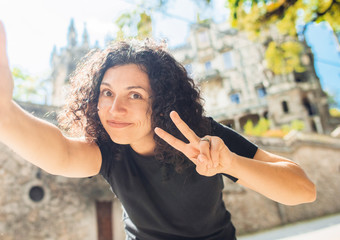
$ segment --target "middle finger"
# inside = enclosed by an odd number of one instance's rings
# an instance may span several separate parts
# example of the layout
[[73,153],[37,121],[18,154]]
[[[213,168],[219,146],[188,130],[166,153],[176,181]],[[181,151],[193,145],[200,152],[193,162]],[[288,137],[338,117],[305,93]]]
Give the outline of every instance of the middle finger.
[[199,138],[200,139],[195,133],[180,117],[177,112],[173,111],[170,113],[170,117],[176,126],[183,135],[188,139],[190,143],[195,143],[199,142]]

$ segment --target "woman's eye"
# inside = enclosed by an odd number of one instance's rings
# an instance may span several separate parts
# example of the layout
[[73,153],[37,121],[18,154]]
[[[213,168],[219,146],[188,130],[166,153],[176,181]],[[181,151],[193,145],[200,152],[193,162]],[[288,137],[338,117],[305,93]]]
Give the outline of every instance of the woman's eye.
[[133,99],[142,99],[142,96],[141,95],[136,93],[133,93],[129,96]]
[[112,96],[112,93],[108,90],[103,90],[101,93],[102,95],[108,97]]

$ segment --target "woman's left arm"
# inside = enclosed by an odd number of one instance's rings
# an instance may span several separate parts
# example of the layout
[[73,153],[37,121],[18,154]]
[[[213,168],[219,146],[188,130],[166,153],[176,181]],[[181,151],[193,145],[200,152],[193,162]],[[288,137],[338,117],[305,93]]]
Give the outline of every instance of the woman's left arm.
[[[224,172],[239,179],[238,183],[259,193],[275,201],[288,205],[295,205],[315,201],[316,197],[316,188],[312,181],[307,177],[305,173],[299,165],[285,158],[265,151],[261,149],[258,149],[253,159],[247,158],[231,153],[231,161],[229,161],[230,167]],[[227,158],[221,161],[228,161]]]

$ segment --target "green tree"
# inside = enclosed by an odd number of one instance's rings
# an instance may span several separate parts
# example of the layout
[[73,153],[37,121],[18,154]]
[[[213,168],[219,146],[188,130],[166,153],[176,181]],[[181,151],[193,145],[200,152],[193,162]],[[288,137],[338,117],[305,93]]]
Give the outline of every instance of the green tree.
[[117,38],[120,39],[128,38],[133,37],[141,38],[151,37],[152,35],[152,23],[150,15],[149,15],[144,11],[140,12],[136,9],[131,12],[127,12],[120,15],[116,22],[115,22],[119,29],[117,33]]
[[36,77],[33,77],[29,75],[20,69],[16,67],[12,69],[12,73],[14,80],[15,87],[14,88],[13,97],[15,100],[24,101],[35,102],[39,100],[37,99],[42,99],[43,95],[40,91],[45,88],[45,82],[41,81]]
[[[134,37],[139,38],[152,37],[152,17],[156,12],[164,15],[169,16],[167,11],[169,7],[170,8],[173,1],[167,0],[159,0],[151,1],[141,0],[137,0],[134,8],[122,13],[115,22],[119,29],[117,33],[117,39],[130,38]],[[191,0],[197,7],[197,9],[205,9],[212,4],[212,0],[196,0],[198,1]],[[201,10],[197,14],[197,22],[205,22],[207,19],[201,19]]]
[[334,117],[340,118],[340,110],[337,108],[331,108],[329,111],[331,116]]
[[301,131],[305,128],[305,125],[303,121],[299,120],[294,120],[289,123],[291,124],[287,124],[283,125],[279,128],[275,129],[271,129],[270,126],[270,122],[269,120],[264,118],[260,118],[260,119],[256,125],[254,126],[253,122],[250,120],[247,121],[243,128],[246,135],[254,136],[269,137],[283,137],[292,130]]
[[[317,23],[325,21],[329,24],[339,45],[340,23],[340,0],[228,0],[226,5],[230,10],[230,19],[232,26],[248,32],[250,37],[254,39],[258,39],[269,42],[266,53],[267,67],[277,74],[282,74],[294,71],[303,72],[304,69],[301,63],[301,57],[303,46],[298,39],[299,35],[303,35],[307,27],[311,23]],[[271,39],[270,30],[274,25],[279,33],[279,37],[275,39]]]
[[[331,26],[338,41],[340,34],[340,0],[226,0],[225,5],[230,11],[229,21],[232,26],[240,30],[248,32],[250,38],[256,40],[265,42],[267,46],[266,57],[267,67],[276,74],[285,74],[293,71],[302,72],[305,70],[301,61],[304,46],[297,36],[302,35],[309,24],[315,22],[317,23],[325,21]],[[118,36],[120,38],[128,36],[148,36],[152,35],[152,28],[144,28],[144,26],[151,26],[153,13],[157,12],[169,16],[166,9],[170,8],[173,1],[165,0],[158,0],[152,1],[138,0],[135,9],[122,14],[117,23],[120,29]],[[210,0],[191,0],[197,7],[197,22],[204,22],[200,16],[204,14],[214,2]],[[278,37],[274,37],[271,33],[274,25],[279,33]],[[127,31],[128,27],[136,29],[133,31]],[[126,31],[122,30],[126,27]],[[130,32],[130,34],[125,33]]]
[[327,96],[328,105],[332,108],[334,108],[338,106],[338,102],[336,101],[337,95],[336,93],[331,93],[327,91],[325,91],[325,93]]
[[280,33],[284,35],[289,35],[293,37],[297,36],[296,24],[299,24],[305,27],[312,22],[317,22],[327,21],[333,30],[335,34],[340,32],[340,0],[227,0],[227,5],[230,9],[230,19],[233,26],[240,29],[244,29],[258,36],[264,30],[267,30],[271,25],[276,25]]
[[254,126],[253,122],[250,120],[248,120],[244,126],[244,133],[248,135],[255,136],[263,136],[270,128],[270,122],[269,120],[264,118],[260,118],[257,124]]

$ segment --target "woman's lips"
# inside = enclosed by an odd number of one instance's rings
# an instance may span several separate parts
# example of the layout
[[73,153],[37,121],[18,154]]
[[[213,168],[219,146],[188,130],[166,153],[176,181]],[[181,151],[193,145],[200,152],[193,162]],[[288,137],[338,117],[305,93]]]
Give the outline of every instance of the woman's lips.
[[109,126],[110,126],[114,128],[123,128],[128,126],[132,124],[133,123],[129,123],[117,121],[108,120],[107,122]]

